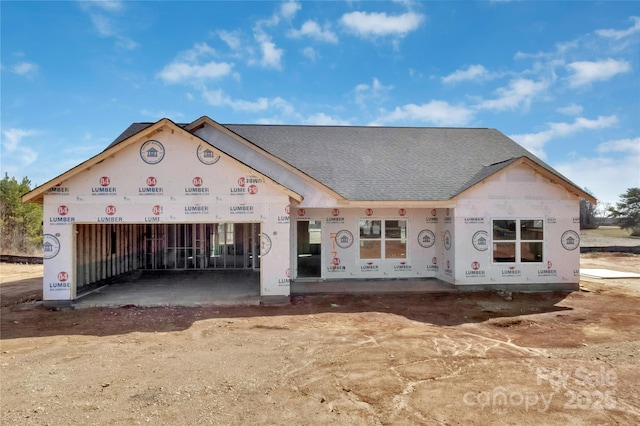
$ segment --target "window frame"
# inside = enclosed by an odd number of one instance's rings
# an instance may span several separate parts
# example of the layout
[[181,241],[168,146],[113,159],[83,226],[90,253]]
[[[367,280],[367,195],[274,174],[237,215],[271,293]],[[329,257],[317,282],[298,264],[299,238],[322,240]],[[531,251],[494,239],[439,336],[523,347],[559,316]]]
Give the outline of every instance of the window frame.
[[[403,217],[399,218],[392,218],[368,217],[364,218],[360,217],[357,222],[358,226],[358,259],[369,261],[408,261],[409,257],[409,220]],[[362,223],[367,221],[374,222],[380,222],[380,228],[379,233],[373,234],[379,236],[367,238],[363,238],[361,233],[362,227]],[[373,242],[375,241],[379,242],[380,257],[362,257],[362,242]],[[404,257],[387,257],[387,242],[403,242],[405,248],[404,253]],[[398,226],[401,234],[397,237],[387,237],[387,222],[398,222]],[[402,231],[401,222],[404,222],[404,237]]]
[[[492,264],[500,265],[501,264],[539,264],[544,263],[546,254],[545,243],[546,230],[544,218],[534,217],[520,217],[516,218],[491,218],[491,258]],[[509,231],[508,227],[503,229],[505,229],[504,233],[514,232],[513,239],[501,238],[496,238],[496,222],[514,222],[514,231]],[[531,222],[535,225],[539,222],[541,227],[532,229],[538,229],[541,234],[541,239],[529,238],[523,238],[523,224],[526,222]],[[496,260],[497,244],[508,245],[513,245],[513,260],[509,259],[504,261]],[[534,244],[539,247],[540,252],[539,259],[527,260],[523,258],[523,244]]]

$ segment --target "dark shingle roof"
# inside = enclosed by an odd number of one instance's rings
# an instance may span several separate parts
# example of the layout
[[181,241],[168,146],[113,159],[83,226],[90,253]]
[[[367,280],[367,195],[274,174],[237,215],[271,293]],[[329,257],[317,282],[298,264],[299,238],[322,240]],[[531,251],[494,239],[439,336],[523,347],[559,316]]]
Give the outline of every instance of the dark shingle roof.
[[348,199],[355,200],[447,200],[505,166],[502,162],[525,156],[556,174],[551,168],[528,151],[495,129],[479,128],[361,127],[329,126],[244,125],[224,125],[225,127],[307,174]]
[[[281,159],[349,200],[391,201],[396,200],[447,200],[507,166],[520,157],[527,157],[567,182],[571,182],[545,163],[496,129],[482,128],[369,127],[346,126],[263,125],[228,124],[223,126],[262,149]],[[132,123],[107,149],[152,125],[154,123]],[[187,124],[176,124],[183,128]],[[277,181],[277,177],[269,176]]]

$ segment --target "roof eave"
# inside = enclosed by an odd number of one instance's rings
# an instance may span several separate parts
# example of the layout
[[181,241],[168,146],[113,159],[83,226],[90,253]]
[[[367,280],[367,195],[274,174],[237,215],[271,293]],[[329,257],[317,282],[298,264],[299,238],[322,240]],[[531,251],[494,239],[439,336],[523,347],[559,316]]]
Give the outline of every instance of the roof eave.
[[338,201],[338,205],[346,207],[356,207],[369,208],[373,207],[384,208],[455,208],[455,201],[450,199],[451,200],[352,200],[344,199]]

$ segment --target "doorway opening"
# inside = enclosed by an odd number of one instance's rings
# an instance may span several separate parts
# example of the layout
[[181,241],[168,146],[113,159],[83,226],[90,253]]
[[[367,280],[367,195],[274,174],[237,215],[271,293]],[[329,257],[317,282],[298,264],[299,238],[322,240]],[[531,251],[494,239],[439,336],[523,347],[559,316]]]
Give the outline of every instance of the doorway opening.
[[321,221],[317,220],[303,220],[297,222],[297,278],[321,278],[321,243],[322,239],[321,226]]

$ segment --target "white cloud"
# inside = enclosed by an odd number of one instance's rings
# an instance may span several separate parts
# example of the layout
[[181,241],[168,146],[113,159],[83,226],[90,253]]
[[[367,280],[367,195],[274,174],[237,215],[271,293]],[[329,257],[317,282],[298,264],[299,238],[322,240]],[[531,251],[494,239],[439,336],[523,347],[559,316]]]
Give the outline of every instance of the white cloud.
[[284,113],[289,114],[293,113],[294,109],[290,103],[279,97],[268,99],[270,98],[261,97],[254,101],[249,101],[238,99],[233,99],[224,93],[221,89],[210,91],[205,91],[203,94],[203,98],[210,104],[214,106],[227,106],[236,111],[250,112],[253,113],[270,110],[278,110]]
[[625,30],[606,29],[596,30],[595,33],[601,37],[610,38],[617,40],[627,37],[635,33],[640,32],[640,17],[636,16],[633,16],[629,18],[633,23],[631,27]]
[[282,20],[282,18],[289,19],[293,18],[296,12],[301,9],[301,5],[294,1],[289,1],[284,3],[280,3],[278,8],[273,15],[266,19],[260,19],[256,21],[252,29],[252,36],[246,36],[241,30],[229,31],[221,30],[215,32],[227,45],[231,49],[233,57],[243,61],[249,65],[254,66],[260,66],[264,68],[282,70],[282,62],[285,52],[281,47],[278,47],[270,33]]
[[614,115],[612,116],[600,116],[594,120],[581,117],[576,118],[573,123],[548,123],[548,129],[537,133],[518,134],[512,135],[510,137],[535,155],[544,159],[546,155],[543,149],[545,144],[554,138],[567,136],[585,130],[592,130],[610,127],[618,122],[618,118]]
[[543,94],[550,84],[546,81],[535,81],[525,78],[521,78],[510,81],[508,87],[505,87],[497,89],[498,98],[490,100],[481,101],[476,108],[494,110],[499,111],[515,109],[522,106],[528,108],[531,102],[534,98]]
[[88,14],[96,31],[101,37],[108,38],[115,38],[117,47],[122,50],[135,50],[139,45],[134,41],[122,34],[122,31],[117,26],[117,22],[121,22],[120,16],[124,10],[124,3],[121,1],[85,1],[80,3],[82,10]]
[[[640,156],[640,136],[632,139],[631,138],[608,141],[601,144],[597,147],[597,151],[601,153],[616,152],[623,152],[634,153]],[[640,174],[640,167],[637,172]]]
[[312,20],[307,20],[302,26],[299,30],[290,30],[288,33],[289,37],[296,38],[308,37],[316,40],[325,42],[330,43],[337,43],[338,39],[337,35],[326,27],[325,29],[321,28],[319,24]]
[[120,49],[121,50],[132,50],[136,49],[139,45],[139,44],[132,40],[128,38],[124,37],[118,37],[116,41],[116,47]]
[[282,2],[280,9],[280,15],[286,19],[290,19],[294,17],[297,12],[301,9],[301,4],[295,1],[288,1],[283,3]]
[[216,106],[221,106],[225,104],[225,99],[229,99],[220,88],[216,90],[205,90],[203,93],[203,98],[210,104]]
[[458,70],[442,78],[442,82],[446,84],[452,84],[467,80],[476,81],[486,80],[492,78],[492,76],[484,66],[480,65],[471,65],[465,70]]
[[410,78],[418,78],[420,79],[424,77],[423,73],[413,68],[409,68],[408,73]]
[[248,37],[240,30],[228,31],[221,30],[214,33],[229,47],[230,52],[225,52],[228,57],[231,57],[243,62],[254,65],[257,64],[256,55],[256,46],[253,40]]
[[[38,153],[29,147],[22,146],[22,139],[40,134],[40,132],[36,130],[28,130],[17,128],[10,128],[2,131],[3,138],[2,142],[3,150],[3,166],[10,165],[15,169],[17,166],[24,167],[29,165],[36,161],[38,157]],[[7,167],[9,170],[11,167]]]
[[556,111],[562,114],[567,115],[571,115],[573,116],[581,114],[583,110],[583,106],[573,103],[571,104],[566,106],[557,108]]
[[342,15],[340,22],[350,31],[361,37],[382,37],[386,36],[403,37],[420,26],[424,19],[424,15],[410,11],[400,15],[388,15],[384,13],[371,12],[371,13],[355,11]]
[[26,137],[33,136],[38,134],[38,132],[34,130],[28,130],[17,128],[12,128],[5,130],[1,130],[4,137],[2,144],[8,152],[13,152],[17,150],[20,146],[21,140]]
[[579,117],[575,119],[574,123],[569,124],[567,123],[549,123],[550,129],[558,136],[564,136],[572,134],[582,130],[590,130],[610,127],[618,123],[618,118],[614,115],[610,116],[599,116],[594,121],[583,117]]
[[38,68],[38,65],[34,63],[24,61],[16,64],[11,67],[11,71],[16,74],[24,76],[31,75],[37,72]]
[[280,4],[280,9],[268,19],[257,20],[253,28],[253,35],[255,40],[258,44],[261,57],[257,61],[250,57],[247,62],[252,65],[256,63],[265,68],[270,68],[278,70],[282,70],[282,59],[285,53],[283,49],[278,47],[266,30],[271,27],[275,27],[281,22],[281,18],[290,20],[302,7],[297,1],[290,1]]
[[365,106],[369,101],[374,100],[380,100],[384,99],[387,93],[391,91],[395,87],[392,85],[386,86],[381,83],[377,78],[373,78],[372,84],[360,84],[356,86],[354,90],[355,94],[355,103],[361,106]]
[[271,40],[264,40],[260,42],[260,46],[262,54],[262,58],[260,62],[261,65],[266,68],[273,68],[278,70],[282,69],[281,59],[284,53],[283,49],[278,48]]
[[295,113],[295,109],[293,105],[289,102],[279,97],[277,97],[270,100],[270,107],[274,108],[286,115],[292,115]]
[[[633,22],[633,27],[621,31],[615,30],[598,30],[594,32],[580,34],[571,40],[556,43],[551,50],[532,53],[517,52],[514,59],[532,59],[533,67],[525,72],[534,75],[540,75],[552,84],[559,80],[556,74],[566,74],[561,80],[571,88],[588,87],[592,82],[608,80],[621,73],[630,71],[634,62],[631,58],[637,58],[637,35],[640,30],[640,17],[635,16],[630,18]],[[617,59],[612,59],[615,55]]]
[[303,120],[303,124],[316,125],[337,125],[335,126],[344,125],[350,125],[349,121],[338,118],[334,118],[327,115],[323,113],[318,113],[310,116]]
[[242,47],[241,36],[239,32],[233,32],[221,30],[217,32],[217,33],[220,38],[234,51],[238,50]]
[[379,118],[378,121],[382,123],[416,121],[430,123],[440,126],[460,126],[468,124],[473,117],[473,111],[463,106],[455,106],[443,101],[433,100],[431,102],[419,105],[413,104],[408,104],[400,107],[396,107],[394,111]]
[[193,48],[179,53],[177,59],[181,61],[195,62],[204,57],[212,57],[216,55],[216,51],[206,43],[195,43]]
[[538,157],[543,159],[546,158],[546,154],[543,149],[544,145],[550,140],[551,140],[554,135],[552,131],[547,130],[542,132],[536,133],[510,135],[511,140],[512,139],[521,145],[526,149]]
[[91,5],[102,9],[108,11],[118,11],[122,9],[123,7],[123,3],[122,1],[114,0],[99,0],[101,1],[82,2],[85,3],[91,3]]
[[220,63],[212,62],[202,65],[193,65],[186,63],[175,62],[165,66],[158,76],[168,83],[187,83],[191,80],[209,80],[218,79],[231,73],[232,65],[224,62]]
[[594,61],[580,61],[569,63],[566,67],[573,73],[569,78],[569,85],[572,87],[584,86],[596,81],[603,81],[608,80],[618,74],[631,71],[631,66],[629,62],[622,60],[618,61],[611,58],[605,60],[593,62]]
[[215,51],[205,43],[196,43],[193,48],[180,53],[174,61],[164,67],[158,74],[161,79],[167,83],[174,83],[197,84],[204,81],[211,80],[216,80],[231,74],[233,67],[232,63],[223,62],[207,61],[210,57],[215,55]]
[[90,17],[93,24],[98,34],[104,37],[108,37],[113,36],[115,32],[112,27],[112,20],[108,17],[103,15],[97,14],[91,14]]
[[265,111],[269,106],[269,100],[263,97],[255,101],[234,100],[227,96],[221,89],[210,91],[206,91],[203,95],[204,99],[210,104],[216,106],[228,106],[237,111],[254,112]]
[[314,62],[318,60],[320,57],[317,51],[312,47],[309,46],[302,49],[302,55]]
[[279,70],[283,68],[281,62],[284,53],[283,49],[277,47],[270,36],[262,30],[260,23],[254,29],[254,39],[258,42],[261,55],[259,62],[260,65],[265,68],[271,68]]

